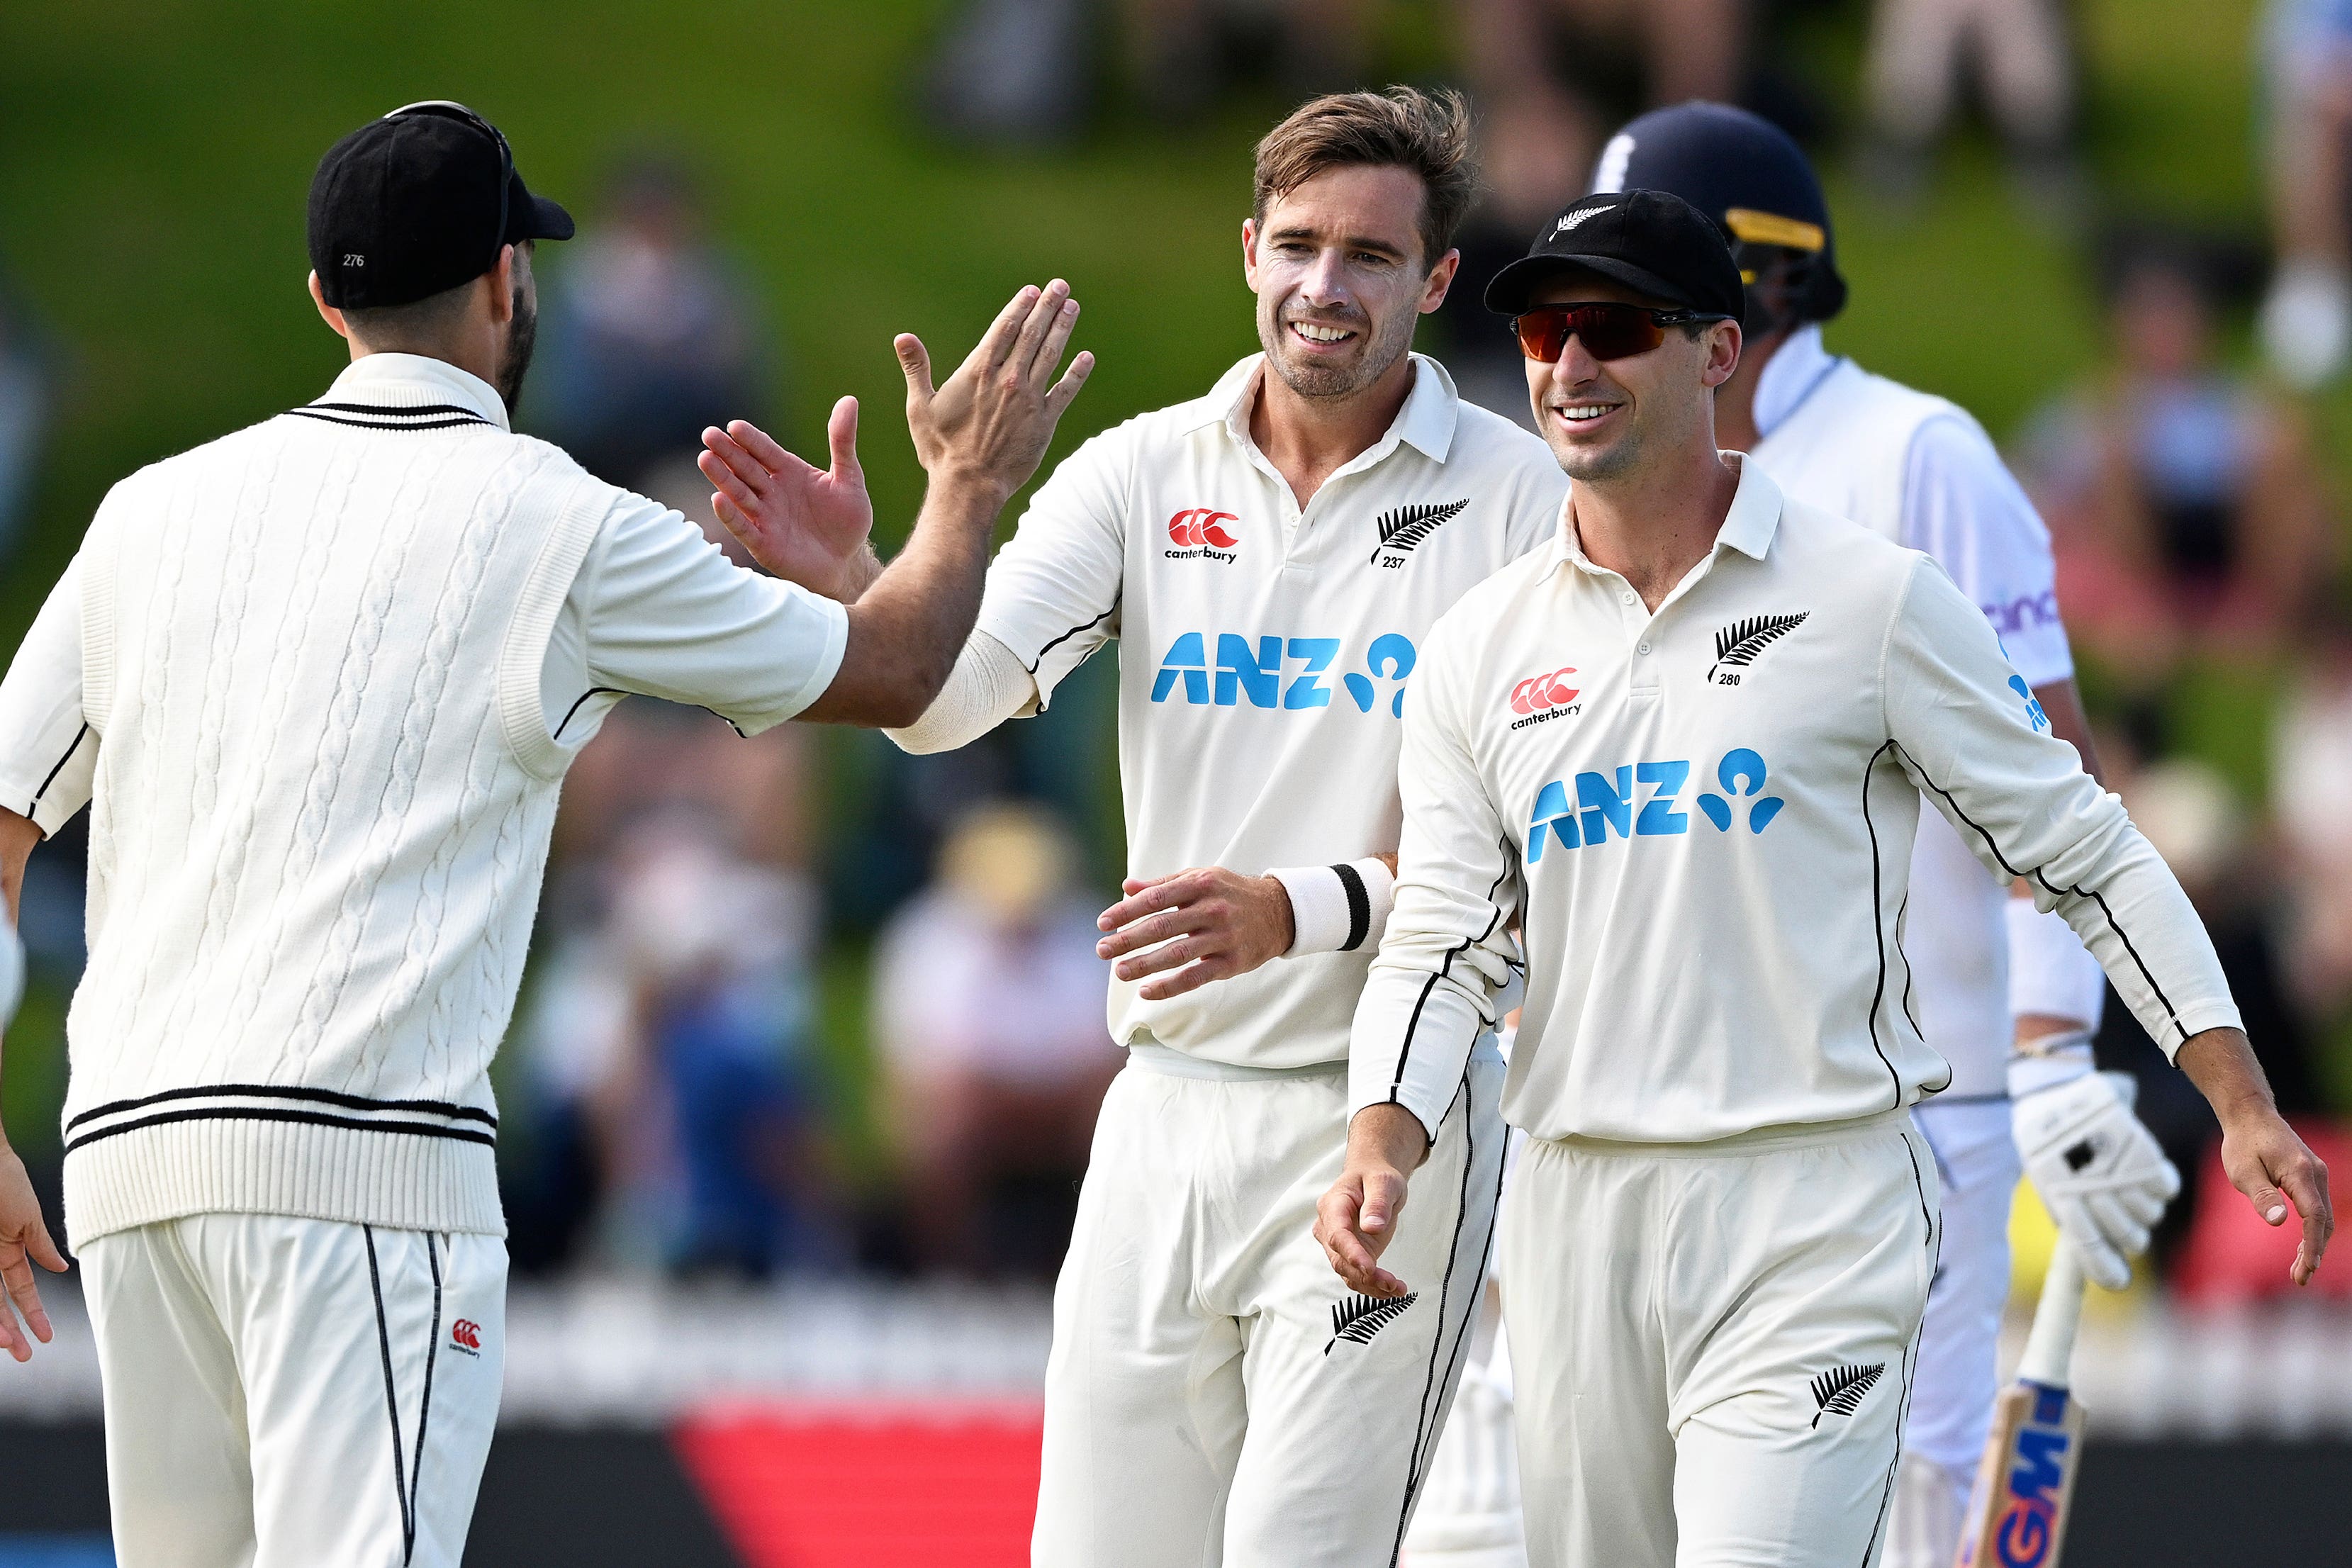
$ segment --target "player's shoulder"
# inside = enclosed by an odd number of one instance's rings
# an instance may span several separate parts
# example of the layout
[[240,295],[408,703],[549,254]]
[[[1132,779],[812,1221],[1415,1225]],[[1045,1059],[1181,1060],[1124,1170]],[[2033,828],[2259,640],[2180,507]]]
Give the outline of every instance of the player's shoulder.
[[1996,446],[1979,421],[1967,408],[1951,399],[1856,365],[1858,401],[1876,412],[1880,420],[1901,433],[1907,450],[1915,455],[1925,450],[1959,461],[2001,463]]
[[1530,550],[1472,585],[1433,621],[1424,646],[1464,655],[1484,642],[1497,639],[1521,622],[1521,613],[1528,601],[1560,565],[1556,551],[1547,546]]
[[1891,594],[1897,593],[1924,555],[1843,515],[1783,494],[1780,513],[1767,559],[1774,567],[1846,592],[1875,589]]

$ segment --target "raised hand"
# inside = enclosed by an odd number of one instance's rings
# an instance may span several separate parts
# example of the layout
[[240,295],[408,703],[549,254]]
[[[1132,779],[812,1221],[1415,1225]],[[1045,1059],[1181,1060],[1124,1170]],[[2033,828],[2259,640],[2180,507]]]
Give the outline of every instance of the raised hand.
[[1052,380],[1080,311],[1065,281],[1056,279],[1043,290],[1024,287],[1003,310],[979,345],[946,382],[934,388],[928,350],[914,334],[900,335],[895,343],[908,386],[908,418],[919,459],[935,482],[945,479],[992,486],[1006,496],[1027,481],[1042,459],[1061,415],[1081,389],[1094,364],[1092,353],[1080,353],[1058,382]]
[[868,541],[874,515],[856,449],[857,400],[845,396],[835,404],[827,425],[831,468],[818,469],[790,452],[749,421],[731,421],[725,430],[706,428],[698,466],[716,489],[712,502],[722,523],[741,541],[756,561],[776,575],[842,602],[853,602],[880,570]]

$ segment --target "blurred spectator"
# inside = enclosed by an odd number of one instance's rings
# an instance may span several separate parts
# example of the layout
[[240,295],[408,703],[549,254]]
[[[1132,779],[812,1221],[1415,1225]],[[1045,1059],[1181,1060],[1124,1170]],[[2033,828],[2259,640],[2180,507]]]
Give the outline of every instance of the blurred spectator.
[[540,361],[529,408],[533,422],[601,479],[637,488],[656,462],[697,451],[702,427],[737,417],[758,417],[764,377],[765,329],[745,280],[709,239],[699,193],[681,167],[645,158],[625,166],[614,183],[605,221],[583,226],[583,237],[549,272]]
[[36,465],[48,412],[49,370],[28,308],[0,274],[0,563],[14,555],[20,539],[36,470]]
[[836,1268],[847,1258],[813,1056],[809,967],[815,904],[806,879],[738,858],[720,826],[700,813],[670,807],[628,829],[605,867],[600,910],[556,943],[525,1018],[520,1052],[535,1165],[518,1184],[517,1260],[526,1267],[560,1263],[592,1224],[601,1220],[603,1251],[614,1260],[761,1279],[779,1267]]
[[[2179,879],[2213,940],[2222,972],[2282,1110],[2294,1116],[2320,1109],[2309,1029],[2287,982],[2276,903],[2277,872],[2256,841],[2244,812],[2219,774],[2204,763],[2177,758],[2120,772],[2128,745],[2106,746],[2101,752],[2136,823]],[[2101,1066],[2131,1071],[2140,1080],[2139,1113],[2183,1173],[2196,1171],[2219,1129],[2201,1096],[2165,1058],[2111,989],[2096,1049]],[[2177,1204],[2158,1231],[2158,1253],[2167,1257],[2189,1221],[2188,1205]]]
[[2126,247],[2106,271],[2112,363],[2090,388],[2065,398],[2033,421],[2023,464],[2029,485],[2051,526],[2069,629],[2130,687],[2151,691],[2187,655],[2202,650],[2242,654],[2273,647],[2296,617],[2336,552],[2325,490],[2300,417],[2215,360],[2214,266],[2186,241],[2143,238]]
[[1061,142],[1078,132],[1093,102],[1094,8],[1085,0],[970,0],[949,24],[926,72],[922,106],[937,129],[960,139],[1007,145],[1037,145]]
[[2338,375],[2352,354],[2352,0],[2272,0],[2261,33],[2260,63],[2266,102],[2270,203],[2278,268],[2260,319],[2261,337],[2271,362],[2287,382],[2308,390]]
[[1373,9],[1365,0],[1119,0],[1116,5],[1092,6],[1084,0],[968,0],[946,28],[927,68],[923,108],[939,129],[961,139],[1015,145],[1059,142],[1076,134],[1093,105],[1100,18],[1115,14],[1128,99],[1157,120],[1190,121],[1211,109],[1238,79],[1269,77],[1292,99],[1366,86]]
[[1482,136],[1483,171],[1494,195],[1495,220],[1519,237],[1518,254],[1537,225],[1586,189],[1608,127],[1627,112],[1696,99],[1735,102],[1745,84],[1751,8],[1749,0],[1461,0],[1466,65],[1485,117]]
[[1983,99],[2025,194],[2045,211],[2063,216],[2079,193],[2079,179],[2070,142],[2074,63],[2058,0],[1877,0],[1871,26],[1865,70],[1870,113],[1876,142],[1873,169],[1891,195],[1916,194],[1934,149],[1949,127],[1966,76],[1980,80]]
[[2352,1013],[2352,616],[2338,592],[2326,601],[2298,641],[2299,668],[2288,681],[2273,732],[2271,774],[2272,809],[2283,847],[2283,864],[2293,910],[2289,965],[2297,993],[2315,1017],[2341,1018]]
[[910,1238],[919,1263],[977,1273],[1019,1269],[1050,1275],[1066,1246],[1100,1100],[1122,1059],[1105,1026],[1106,967],[1095,955],[1097,906],[1073,890],[1074,854],[1066,832],[1036,808],[1000,803],[972,811],[944,845],[936,886],[907,905],[885,930],[877,957],[873,1016],[888,1084],[891,1130],[902,1158]]
[[1752,0],[1459,0],[1463,58],[1478,105],[1480,159],[1487,195],[1459,233],[1462,265],[1440,316],[1446,332],[1445,363],[1464,397],[1533,428],[1520,354],[1511,332],[1483,306],[1485,286],[1503,267],[1525,254],[1531,237],[1562,206],[1591,188],[1609,128],[1649,108],[1696,99],[1739,102],[1748,99]]

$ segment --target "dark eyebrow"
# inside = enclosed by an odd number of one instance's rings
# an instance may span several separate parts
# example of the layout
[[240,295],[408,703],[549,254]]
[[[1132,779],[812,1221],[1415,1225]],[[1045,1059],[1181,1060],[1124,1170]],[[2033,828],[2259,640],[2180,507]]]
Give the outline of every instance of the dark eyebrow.
[[[1370,237],[1351,237],[1344,241],[1345,248],[1372,251],[1402,258],[1408,253],[1385,240]],[[1293,225],[1273,230],[1265,237],[1268,243],[1276,243],[1296,240],[1317,241],[1321,237],[1313,228]]]

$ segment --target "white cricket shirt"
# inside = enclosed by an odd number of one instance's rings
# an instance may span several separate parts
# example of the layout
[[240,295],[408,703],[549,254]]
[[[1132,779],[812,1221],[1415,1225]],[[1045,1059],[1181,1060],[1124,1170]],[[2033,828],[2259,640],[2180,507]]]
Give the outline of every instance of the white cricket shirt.
[[2168,1051],[2202,1028],[2239,1023],[2205,931],[2163,862],[2043,719],[1982,616],[1924,555],[1782,496],[1759,463],[1742,462],[1738,492],[1712,552],[1652,613],[1622,578],[1584,557],[1569,517],[1555,542],[1472,592],[1431,631],[1408,715],[1399,777],[1406,816],[1395,909],[1357,1015],[1351,1057],[1352,1104],[1398,1101],[1434,1127],[1519,951],[1507,927],[1525,921],[1528,991],[1504,1102],[1506,1118],[1537,1136],[1682,1143],[1888,1111],[1945,1087],[1950,1067],[1920,1036],[1902,942],[1912,841],[1924,791],[1989,866],[2017,867],[2088,942],[2137,1015]]
[[[1752,454],[1788,495],[1933,556],[1993,626],[2013,667],[2033,689],[2073,678],[2074,667],[2056,601],[2053,556],[2046,527],[1980,426],[1958,405],[1870,373],[1825,349],[1818,325],[1793,334],[1769,361],[1758,384],[1755,413],[1761,437]],[[2002,1097],[2013,1031],[2009,992],[2006,879],[1988,873],[1951,826],[1932,814],[1920,823],[1911,869],[1912,901],[1903,946],[1914,972],[1916,1013],[1929,1045],[1954,1065],[1950,1098]]]
[[[1329,477],[1305,509],[1248,435],[1264,356],[1235,364],[1204,397],[1139,416],[1086,443],[1038,489],[1013,540],[992,563],[978,625],[1033,670],[1042,704],[1070,670],[1112,637],[1120,639],[1120,754],[1130,875],[1148,877],[1210,864],[1255,875],[1274,867],[1347,861],[1395,847],[1401,817],[1395,785],[1400,720],[1431,624],[1466,591],[1550,533],[1568,483],[1543,443],[1507,421],[1463,401],[1437,362],[1415,354],[1412,390],[1384,437]],[[1108,1025],[1122,1045],[1143,1037],[1207,1059],[1268,1068],[1338,1061],[1347,1054],[1349,1021],[1371,954],[1363,950],[1287,958],[1165,1002],[1141,1000],[1134,984],[1110,979]]]

